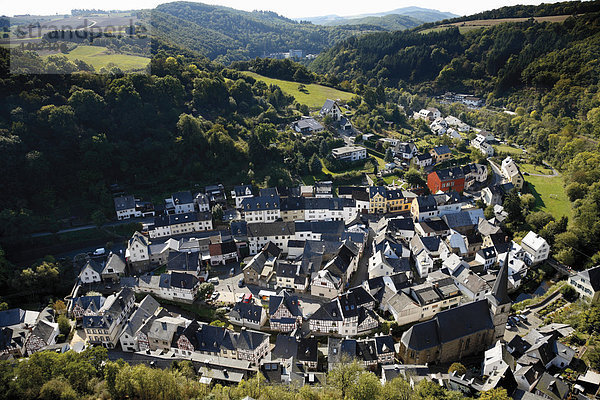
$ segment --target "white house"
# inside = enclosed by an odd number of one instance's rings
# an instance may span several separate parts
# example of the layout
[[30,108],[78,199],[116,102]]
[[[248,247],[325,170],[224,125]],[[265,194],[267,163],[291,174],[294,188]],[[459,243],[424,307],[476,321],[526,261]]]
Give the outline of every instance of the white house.
[[175,214],[180,214],[189,213],[195,211],[194,199],[190,191],[185,191],[183,192],[179,192],[172,194],[171,198],[165,199],[166,207],[168,210],[172,208]]
[[241,208],[245,219],[247,223],[268,222],[273,222],[281,218],[280,204],[280,200],[279,196],[273,195],[265,195],[256,197],[244,198],[241,203],[240,208]]
[[393,150],[394,156],[401,158],[405,160],[409,160],[413,158],[418,152],[418,151],[414,143],[410,142],[406,143],[407,142],[398,142],[395,146]]
[[550,251],[550,247],[546,240],[532,231],[530,231],[522,240],[521,244],[523,249],[525,252],[525,262],[529,265],[534,265],[539,263],[547,259]]
[[336,101],[329,99],[327,99],[324,104],[320,111],[320,115],[323,117],[327,115],[331,116],[334,121],[340,121],[342,117],[342,112],[339,106]]
[[523,188],[524,180],[518,167],[515,161],[509,156],[502,161],[501,168],[502,173],[506,179],[513,184],[516,189],[520,191]]
[[135,199],[133,195],[128,195],[114,198],[114,202],[117,218],[119,220],[127,219],[131,218],[142,217],[142,212],[136,209],[136,203]]
[[431,155],[432,154],[427,153],[425,154],[417,154],[413,159],[413,161],[416,166],[424,168],[424,167],[431,166],[433,163],[433,159]]
[[86,263],[82,269],[80,273],[79,278],[82,283],[92,283],[101,282],[101,274],[104,268],[102,264],[90,259]]
[[149,227],[148,233],[150,238],[155,238],[171,236],[210,230],[213,230],[212,219],[212,215],[208,212],[203,212],[199,213],[195,212],[190,212],[184,214],[164,215],[155,216],[154,224]]
[[575,288],[581,297],[595,302],[600,296],[600,266],[596,266],[596,267],[585,270],[569,277],[569,284]]
[[367,154],[366,148],[359,146],[345,146],[333,149],[332,150],[332,154],[334,158],[338,160],[349,161],[351,162],[361,160],[366,158]]
[[239,186],[235,186],[231,193],[233,199],[235,199],[236,208],[241,208],[242,204],[242,202],[244,199],[253,197],[252,186],[250,185],[237,185]]

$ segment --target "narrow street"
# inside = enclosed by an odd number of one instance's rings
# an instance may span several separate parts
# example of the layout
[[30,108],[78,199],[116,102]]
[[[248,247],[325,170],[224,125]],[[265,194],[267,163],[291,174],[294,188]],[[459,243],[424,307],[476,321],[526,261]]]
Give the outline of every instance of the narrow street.
[[364,249],[363,254],[359,262],[357,270],[351,279],[350,283],[350,287],[358,286],[368,279],[368,263],[369,259],[372,255],[372,245],[374,237],[374,231],[369,227],[367,242]]

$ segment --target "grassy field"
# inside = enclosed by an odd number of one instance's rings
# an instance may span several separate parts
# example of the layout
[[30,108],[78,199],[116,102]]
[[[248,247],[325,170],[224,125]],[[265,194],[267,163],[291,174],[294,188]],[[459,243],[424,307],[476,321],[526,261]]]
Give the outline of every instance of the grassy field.
[[115,64],[124,71],[144,69],[151,59],[145,57],[122,54],[109,54],[107,47],[95,46],[79,46],[66,55],[67,59],[72,60],[78,59],[91,65],[98,71],[110,63],[114,63]]
[[502,144],[500,145],[495,145],[493,146],[494,150],[498,153],[498,152],[507,153],[511,155],[519,155],[523,154],[523,150],[510,146]]
[[535,174],[552,175],[552,169],[542,165],[536,165],[524,163],[518,165],[521,170],[521,172],[527,172],[525,173]]
[[536,210],[540,210],[548,212],[556,218],[564,216],[572,217],[572,210],[570,202],[566,195],[563,183],[563,179],[561,175],[553,177],[524,176],[525,180],[529,185],[530,191],[534,196],[536,200]]
[[300,104],[305,104],[311,108],[318,108],[322,107],[325,100],[330,99],[346,101],[350,99],[355,94],[342,91],[332,88],[316,84],[311,84],[305,85],[305,90],[300,92],[298,82],[287,81],[283,80],[270,78],[251,72],[245,72],[246,74],[255,78],[255,79],[263,81],[269,85],[272,84],[279,86],[282,90],[284,92],[293,96]]
[[[421,31],[421,33],[426,34],[432,32],[440,31],[448,28],[452,26],[457,26],[462,34],[463,33],[473,29],[493,26],[509,22],[513,23],[518,22],[523,22],[528,20],[528,17],[520,17],[518,18],[510,18],[496,19],[478,20],[458,22],[453,24],[441,25]],[[567,19],[571,15],[559,15],[557,16],[551,16],[533,17],[538,22],[562,22]]]

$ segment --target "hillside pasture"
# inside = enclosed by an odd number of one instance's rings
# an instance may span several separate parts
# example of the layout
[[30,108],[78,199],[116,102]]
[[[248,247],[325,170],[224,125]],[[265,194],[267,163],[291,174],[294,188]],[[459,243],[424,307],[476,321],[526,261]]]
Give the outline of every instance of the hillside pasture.
[[[479,20],[465,21],[441,25],[420,31],[424,34],[432,32],[440,31],[454,26],[458,27],[460,32],[463,33],[475,29],[495,26],[504,23],[517,23],[526,21],[530,19],[526,17],[521,17],[517,18],[511,18],[493,19]],[[549,16],[533,17],[536,22],[552,22],[563,23],[570,15],[558,15],[556,16]]]
[[297,82],[283,80],[271,78],[260,75],[253,72],[243,72],[247,75],[264,82],[268,85],[278,85],[284,93],[294,96],[294,97],[298,103],[307,105],[309,107],[314,109],[321,108],[327,99],[340,100],[343,102],[350,100],[354,95],[353,93],[341,91],[330,87],[316,84],[305,84],[302,90],[300,86],[301,84]]
[[123,71],[139,70],[145,68],[151,59],[145,57],[123,54],[111,53],[106,47],[96,46],[79,46],[70,52],[64,55],[71,61],[78,59],[92,65],[97,72],[102,68],[107,66],[109,63],[113,63],[119,67]]

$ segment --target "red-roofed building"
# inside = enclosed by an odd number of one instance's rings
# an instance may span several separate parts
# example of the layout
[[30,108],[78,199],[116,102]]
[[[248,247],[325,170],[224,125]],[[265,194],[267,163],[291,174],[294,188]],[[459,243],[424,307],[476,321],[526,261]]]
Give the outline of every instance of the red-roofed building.
[[439,191],[446,192],[451,191],[455,191],[460,193],[464,190],[465,178],[464,174],[461,168],[457,167],[453,167],[444,170],[434,171],[428,174],[427,185],[433,195]]

